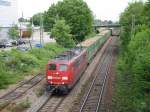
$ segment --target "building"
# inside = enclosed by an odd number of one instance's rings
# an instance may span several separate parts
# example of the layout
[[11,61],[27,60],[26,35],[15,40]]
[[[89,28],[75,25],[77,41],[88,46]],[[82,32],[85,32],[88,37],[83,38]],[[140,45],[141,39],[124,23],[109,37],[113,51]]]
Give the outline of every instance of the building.
[[18,13],[17,0],[0,0],[0,27],[9,27],[13,24],[17,24],[18,18]]
[[13,24],[17,24],[18,22],[18,11],[17,0],[0,0],[0,39],[5,39],[9,38],[8,34],[7,33],[9,29],[12,25]]

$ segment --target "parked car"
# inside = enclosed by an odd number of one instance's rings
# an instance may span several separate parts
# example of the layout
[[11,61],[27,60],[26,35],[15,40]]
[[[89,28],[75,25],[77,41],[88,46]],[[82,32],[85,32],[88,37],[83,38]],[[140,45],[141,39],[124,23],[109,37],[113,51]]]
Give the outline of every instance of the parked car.
[[4,48],[7,47],[12,47],[13,45],[12,44],[12,40],[10,39],[4,39],[0,40],[0,46]]
[[11,40],[12,45],[18,45],[18,42],[15,40]]
[[11,40],[12,45],[16,45],[16,46],[24,44],[26,44],[26,42],[24,40],[20,39],[16,40]]
[[4,42],[0,42],[0,48],[6,48],[6,44]]
[[17,40],[18,45],[26,44],[24,40],[20,39]]
[[5,43],[6,47],[12,47],[13,46],[11,42],[9,42],[9,41]]
[[37,43],[36,45],[35,43],[35,47],[38,48],[42,48],[43,47],[42,44]]

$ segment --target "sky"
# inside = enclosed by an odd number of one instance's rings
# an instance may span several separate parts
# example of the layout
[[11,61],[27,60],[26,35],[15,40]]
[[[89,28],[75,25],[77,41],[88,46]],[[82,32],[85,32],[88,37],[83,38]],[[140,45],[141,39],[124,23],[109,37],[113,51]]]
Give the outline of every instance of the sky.
[[[119,16],[121,12],[123,12],[126,7],[127,7],[129,2],[136,1],[134,0],[84,0],[88,5],[89,7],[92,11],[97,19],[104,20],[108,20],[117,21],[119,20]],[[20,18],[21,16],[23,11],[23,16],[26,18],[30,17],[34,14],[38,13],[39,12],[43,12],[47,10],[50,6],[51,4],[56,3],[61,0],[18,0],[18,14]],[[144,1],[146,0],[142,0]]]

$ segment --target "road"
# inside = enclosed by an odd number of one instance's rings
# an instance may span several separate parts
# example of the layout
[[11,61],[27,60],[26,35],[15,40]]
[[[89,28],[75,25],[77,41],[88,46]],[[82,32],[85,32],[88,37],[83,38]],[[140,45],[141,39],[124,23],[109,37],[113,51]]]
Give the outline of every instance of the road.
[[[28,43],[24,45],[25,44],[22,45],[18,45],[21,47],[25,47],[30,48],[29,40],[31,41],[32,47],[33,47],[38,43],[40,43],[40,37],[39,33],[37,33],[35,32],[33,36],[34,37],[29,38],[31,39],[27,39],[24,40],[28,42]],[[49,37],[49,36],[47,32],[44,32],[43,35],[43,39],[41,39],[41,42],[44,44],[52,42],[52,43],[56,42],[55,39]],[[18,47],[16,46],[12,47],[2,48],[0,48],[0,53],[2,50],[7,51],[11,50],[12,48],[16,49]]]

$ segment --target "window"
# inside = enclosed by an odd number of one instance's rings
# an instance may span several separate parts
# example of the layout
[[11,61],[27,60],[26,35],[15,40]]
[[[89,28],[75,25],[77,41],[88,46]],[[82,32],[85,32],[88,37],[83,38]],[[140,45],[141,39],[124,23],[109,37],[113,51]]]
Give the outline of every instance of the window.
[[77,68],[80,64],[80,60],[78,60],[74,63],[74,67]]
[[59,67],[59,71],[66,71],[67,69],[67,65],[63,64],[62,63]]
[[9,2],[10,0],[9,1],[7,0],[8,1],[4,0],[0,0],[0,6],[11,6],[11,2]]
[[56,65],[55,64],[51,64],[48,66],[48,70],[56,70]]

